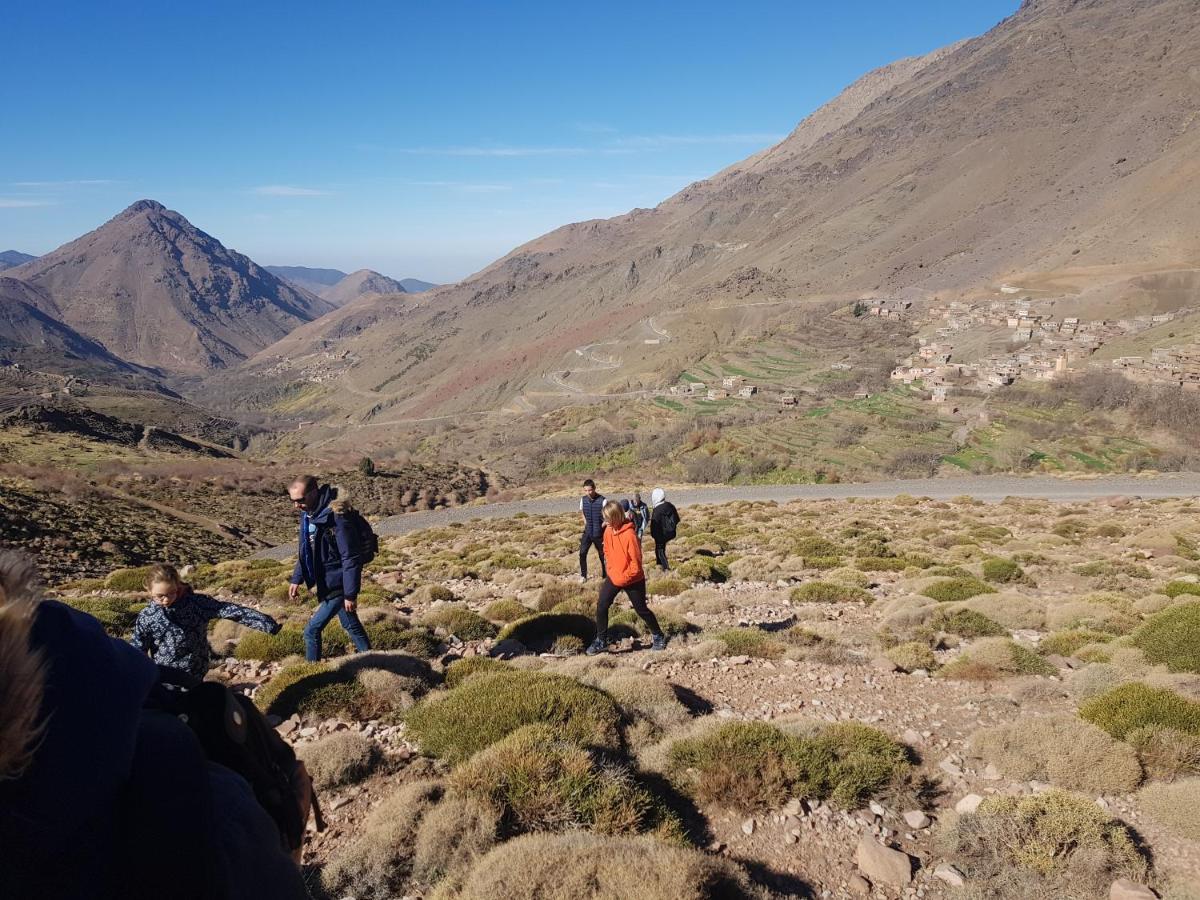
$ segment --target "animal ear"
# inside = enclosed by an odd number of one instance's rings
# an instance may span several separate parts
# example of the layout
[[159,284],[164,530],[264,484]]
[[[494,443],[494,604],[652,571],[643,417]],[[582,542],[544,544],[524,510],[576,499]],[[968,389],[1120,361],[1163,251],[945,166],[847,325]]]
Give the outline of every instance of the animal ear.
[[2,553],[0,557],[0,781],[18,776],[32,758],[42,726],[38,720],[44,684],[44,668],[40,655],[30,646],[30,635],[39,598],[35,588],[36,580],[33,566],[27,558],[11,553]]

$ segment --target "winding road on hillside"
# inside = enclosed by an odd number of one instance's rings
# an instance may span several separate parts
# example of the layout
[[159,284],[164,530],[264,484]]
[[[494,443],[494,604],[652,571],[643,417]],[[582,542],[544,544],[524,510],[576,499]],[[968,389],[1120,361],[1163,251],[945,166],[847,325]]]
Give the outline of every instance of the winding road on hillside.
[[[1085,478],[1063,478],[1052,476],[983,476],[883,481],[852,484],[823,484],[746,486],[710,486],[668,489],[668,498],[679,507],[746,501],[777,501],[846,499],[850,498],[887,499],[902,495],[943,499],[965,496],[993,504],[1009,497],[1048,500],[1058,502],[1080,502],[1118,496],[1158,499],[1200,496],[1200,472],[1150,476],[1104,476]],[[380,535],[400,535],[424,528],[480,519],[505,518],[522,512],[531,515],[567,514],[578,510],[578,498],[575,494],[499,503],[483,503],[389,516],[374,524]],[[258,556],[283,559],[295,552],[291,545],[261,552]],[[610,491],[614,497],[631,493],[631,488]],[[600,483],[602,491],[610,486]],[[649,484],[642,489],[648,495]]]

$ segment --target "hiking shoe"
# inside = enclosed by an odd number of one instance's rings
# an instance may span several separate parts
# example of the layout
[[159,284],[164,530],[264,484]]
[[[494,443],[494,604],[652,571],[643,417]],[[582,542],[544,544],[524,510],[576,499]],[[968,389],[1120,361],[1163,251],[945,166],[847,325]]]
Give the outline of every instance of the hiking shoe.
[[579,583],[582,584],[586,584],[587,580],[587,576],[585,575],[580,575],[579,578]]
[[593,641],[587,648],[585,652],[588,656],[593,656],[605,651],[608,645],[606,640],[600,637],[596,637]]
[[653,635],[651,646],[651,651],[664,651],[667,647],[667,637],[663,634]]

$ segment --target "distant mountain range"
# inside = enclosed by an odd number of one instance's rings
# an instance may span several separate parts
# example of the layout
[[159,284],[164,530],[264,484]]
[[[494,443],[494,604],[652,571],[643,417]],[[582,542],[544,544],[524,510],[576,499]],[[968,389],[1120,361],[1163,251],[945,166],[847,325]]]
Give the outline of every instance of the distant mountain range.
[[13,250],[0,251],[0,272],[18,266],[37,258],[32,255]]
[[148,199],[132,205],[99,228],[39,258],[8,270],[6,274],[35,288],[53,304],[55,319],[125,362],[157,369],[170,374],[195,374],[236,364],[300,326],[334,309],[332,304],[275,276],[192,225],[182,215]]
[[[364,269],[349,274],[336,269],[314,268],[299,266],[266,266],[267,270],[340,306],[363,293],[420,293],[440,286],[433,283],[413,278],[393,279],[372,270]],[[364,276],[369,276],[373,281],[368,290],[356,290],[351,285],[362,284],[367,280]],[[349,285],[340,284],[347,279],[352,279]]]

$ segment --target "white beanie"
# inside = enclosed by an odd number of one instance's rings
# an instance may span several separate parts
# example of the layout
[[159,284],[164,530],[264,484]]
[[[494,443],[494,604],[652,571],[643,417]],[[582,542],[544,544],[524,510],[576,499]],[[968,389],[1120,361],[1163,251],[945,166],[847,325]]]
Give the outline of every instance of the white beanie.
[[662,503],[665,499],[665,491],[661,488],[656,488],[652,490],[651,501],[652,505],[656,506]]

